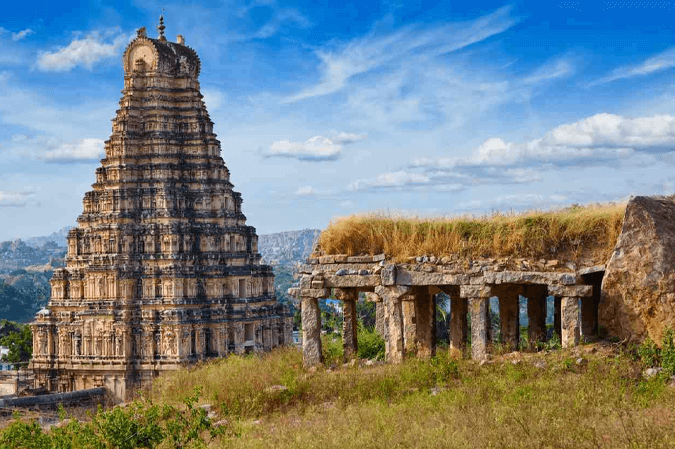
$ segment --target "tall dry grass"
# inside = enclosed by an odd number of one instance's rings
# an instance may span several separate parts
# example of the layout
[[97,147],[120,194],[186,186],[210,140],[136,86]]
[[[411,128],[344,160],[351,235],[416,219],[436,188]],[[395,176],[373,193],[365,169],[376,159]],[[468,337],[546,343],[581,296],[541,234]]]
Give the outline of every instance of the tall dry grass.
[[[481,367],[473,361],[454,359],[448,351],[441,351],[429,362],[410,359],[399,365],[363,367],[342,367],[336,370],[321,368],[312,373],[302,368],[300,351],[292,349],[280,349],[260,357],[231,357],[190,370],[161,375],[153,393],[154,402],[179,402],[197,386],[204,388],[201,403],[210,402],[227,422],[224,435],[210,447],[275,448],[417,447],[434,448],[456,447],[535,448],[602,448],[675,447],[675,388],[669,386],[668,376],[657,376],[646,381],[641,374],[644,368],[631,354],[602,348],[596,353],[582,351],[582,362],[578,362],[579,349],[524,355],[521,362],[497,361]],[[534,362],[546,362],[544,370]],[[284,385],[285,390],[274,389],[274,385]]]
[[394,217],[380,213],[350,216],[334,220],[321,234],[317,247],[326,254],[384,254],[397,261],[403,261],[409,257],[424,255],[444,256],[454,254],[467,258],[490,257],[557,257],[560,253],[572,259],[584,256],[604,261],[610,256],[620,233],[626,204],[600,204],[598,205],[574,206],[559,210],[545,211],[532,211],[516,214],[494,213],[490,216],[442,218]]

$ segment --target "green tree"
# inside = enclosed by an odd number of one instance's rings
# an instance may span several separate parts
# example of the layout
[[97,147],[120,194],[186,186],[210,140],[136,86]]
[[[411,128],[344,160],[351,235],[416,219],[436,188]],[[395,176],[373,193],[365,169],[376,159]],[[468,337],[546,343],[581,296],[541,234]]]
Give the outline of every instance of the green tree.
[[0,339],[0,345],[7,347],[9,350],[8,354],[3,356],[3,361],[15,364],[17,370],[20,362],[29,362],[32,355],[32,342],[33,344],[32,333],[29,326],[18,324],[19,331],[10,333]]

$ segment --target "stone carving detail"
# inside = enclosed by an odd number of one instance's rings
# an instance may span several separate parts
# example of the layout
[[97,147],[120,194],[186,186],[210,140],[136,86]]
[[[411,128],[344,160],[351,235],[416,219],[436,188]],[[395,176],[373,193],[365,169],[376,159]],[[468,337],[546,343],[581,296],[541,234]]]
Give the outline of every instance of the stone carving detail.
[[[53,295],[46,311],[40,312],[33,323],[35,354],[31,366],[38,384],[50,385],[50,390],[83,388],[85,377],[103,376],[102,381],[116,391],[112,392],[121,399],[159,371],[175,369],[210,355],[225,355],[229,349],[227,331],[217,327],[226,321],[236,324],[237,335],[243,335],[242,316],[255,323],[255,328],[270,327],[279,320],[293,322],[286,309],[276,301],[272,287],[273,273],[271,266],[263,265],[255,244],[257,237],[241,211],[241,195],[234,191],[199,86],[200,61],[195,51],[179,42],[150,38],[142,27],[123,55],[124,88],[110,138],[105,144],[105,157],[95,174],[94,188],[83,196],[83,212],[78,218],[78,227],[69,231],[66,267],[55,271],[52,280]],[[231,294],[240,287],[259,300],[249,304]],[[274,334],[263,349],[286,343],[291,339]],[[58,385],[49,379],[72,379]]]

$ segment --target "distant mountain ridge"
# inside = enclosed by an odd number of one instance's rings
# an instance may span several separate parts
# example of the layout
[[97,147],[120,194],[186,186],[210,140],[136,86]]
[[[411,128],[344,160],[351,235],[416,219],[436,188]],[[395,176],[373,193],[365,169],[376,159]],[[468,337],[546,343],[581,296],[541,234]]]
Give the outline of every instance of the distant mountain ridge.
[[58,246],[66,248],[67,244],[67,237],[69,230],[73,228],[73,226],[66,226],[60,230],[49,235],[50,236],[32,237],[26,240],[25,243],[30,246],[38,248],[41,247],[47,243],[52,242],[56,243]]
[[321,231],[317,229],[306,229],[298,231],[288,231],[279,233],[259,235],[259,250],[263,258],[264,263],[275,265],[283,265],[306,260],[312,251]]

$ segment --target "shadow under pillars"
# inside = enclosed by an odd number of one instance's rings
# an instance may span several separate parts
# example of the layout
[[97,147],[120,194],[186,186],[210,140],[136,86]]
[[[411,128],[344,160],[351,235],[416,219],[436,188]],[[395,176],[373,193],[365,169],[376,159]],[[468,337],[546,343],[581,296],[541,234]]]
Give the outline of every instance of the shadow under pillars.
[[555,295],[554,300],[554,331],[557,335],[560,339],[562,334],[561,323],[561,297]]
[[306,366],[312,366],[322,363],[321,328],[321,315],[317,298],[305,297],[301,297],[301,313],[303,332],[303,364]]
[[502,343],[510,350],[517,350],[519,347],[520,327],[520,323],[519,319],[520,315],[519,298],[522,288],[518,286],[507,286],[498,292],[500,317],[500,328]]
[[531,346],[538,342],[543,342],[546,338],[546,300],[548,293],[547,286],[538,286],[526,286],[524,289],[524,295],[529,299],[527,304],[529,325],[528,328],[528,337]]
[[582,276],[585,284],[593,286],[592,297],[583,297],[581,300],[581,336],[587,341],[596,341],[598,334],[598,309],[601,296],[601,289],[602,279],[605,271],[601,271]]
[[459,288],[455,293],[450,292],[450,326],[449,333],[450,347],[463,352],[466,346],[468,335],[468,321],[467,317],[468,311],[468,299],[459,297]]

